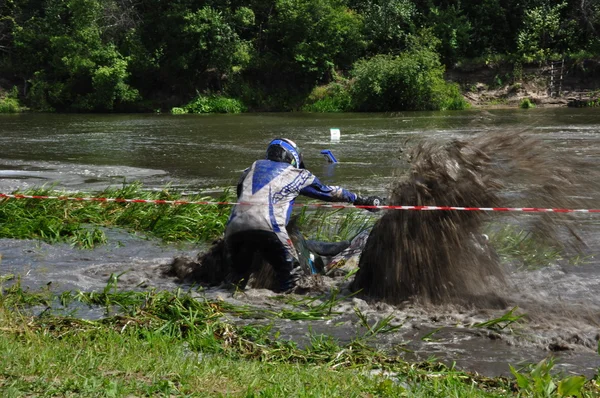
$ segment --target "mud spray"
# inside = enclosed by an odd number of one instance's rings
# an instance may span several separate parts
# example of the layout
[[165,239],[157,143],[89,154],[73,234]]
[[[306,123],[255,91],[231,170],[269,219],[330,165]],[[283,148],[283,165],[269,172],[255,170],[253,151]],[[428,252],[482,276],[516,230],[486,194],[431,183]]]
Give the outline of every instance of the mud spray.
[[[360,259],[359,269],[350,287],[367,298],[397,304],[410,299],[425,303],[450,303],[476,305],[482,308],[503,308],[507,306],[507,299],[496,292],[504,292],[506,281],[503,265],[483,235],[483,225],[502,215],[473,211],[409,211],[387,210],[373,228]],[[392,205],[422,205],[488,207],[537,207],[576,208],[583,204],[571,195],[599,180],[588,173],[583,176],[573,171],[579,166],[574,159],[560,158],[539,139],[525,131],[511,131],[486,132],[468,141],[455,140],[444,143],[425,141],[417,144],[407,153],[410,166],[391,187],[388,202]],[[228,272],[224,262],[222,241],[217,241],[209,252],[198,255],[198,259],[176,258],[167,273],[184,280],[216,286],[225,280]],[[567,222],[568,214],[528,215],[530,230],[550,242],[574,247],[580,241]],[[251,279],[250,286],[270,288],[274,281],[268,265],[260,266],[254,258],[252,267],[260,271]]]
[[[490,308],[507,306],[505,300],[496,294],[505,282],[504,272],[499,260],[483,235],[482,225],[499,215],[474,211],[387,211],[375,225],[360,259],[359,269],[351,289],[362,291],[366,296],[395,304],[413,298],[432,303],[473,303]],[[558,158],[541,140],[522,132],[503,132],[486,133],[468,142],[455,140],[444,144],[423,142],[415,146],[409,154],[411,165],[408,171],[392,188],[389,202],[393,205],[423,205],[489,207],[542,207],[569,208],[576,205],[572,195],[580,182],[576,180],[574,170],[576,162]],[[565,227],[575,239],[577,235],[564,224],[565,217],[558,214],[536,216],[531,230],[553,244],[559,244],[559,232]],[[511,188],[519,191],[508,192]]]

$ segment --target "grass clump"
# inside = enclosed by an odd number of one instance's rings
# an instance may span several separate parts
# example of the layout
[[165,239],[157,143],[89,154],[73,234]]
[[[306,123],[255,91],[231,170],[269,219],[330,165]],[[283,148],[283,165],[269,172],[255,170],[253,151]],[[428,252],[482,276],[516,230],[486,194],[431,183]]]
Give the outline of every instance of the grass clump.
[[186,114],[187,113],[186,109],[179,107],[175,107],[171,109],[171,114],[176,115]]
[[581,397],[587,379],[583,376],[571,376],[557,381],[551,374],[551,372],[555,364],[553,358],[546,358],[534,365],[529,365],[525,371],[519,371],[512,366],[510,366],[511,373],[515,376],[519,393],[525,396],[540,397],[550,397],[554,396],[561,397]]
[[511,225],[507,225],[488,233],[490,241],[496,252],[504,261],[515,264],[519,268],[529,270],[537,269],[555,263],[562,258],[562,249],[552,244],[545,241],[531,232],[523,230]]
[[527,98],[523,98],[520,102],[519,107],[522,109],[528,109],[535,108],[536,106],[534,102],[531,99]]
[[[57,199],[40,200],[36,199],[1,199],[0,204],[0,238],[37,239],[50,243],[67,242],[79,247],[90,248],[107,241],[101,227],[121,227],[133,231],[146,233],[168,242],[184,241],[191,242],[200,242],[210,240],[220,236],[224,230],[230,209],[227,205],[164,204],[61,200]],[[169,201],[210,201],[213,199],[196,195],[183,198],[181,194],[165,188],[159,192],[143,190],[142,184],[134,183],[118,189],[109,188],[96,194],[80,193],[70,193],[69,197],[79,197],[160,200]],[[42,188],[20,192],[26,195],[67,197],[67,193]],[[226,201],[232,198],[226,191],[218,201]]]
[[188,113],[194,113],[198,114],[203,113],[241,113],[246,111],[246,108],[242,102],[237,99],[214,95],[208,96],[199,95],[189,103],[182,108]]
[[330,242],[334,242],[352,239],[356,235],[362,231],[372,227],[375,223],[378,217],[372,213],[363,210],[345,209],[335,209],[319,208],[312,210],[304,206],[298,215],[297,222],[299,226],[311,239]]
[[514,314],[518,307],[515,307],[510,310],[500,317],[479,323],[474,324],[473,327],[478,328],[487,328],[492,330],[499,331],[508,328],[510,329],[510,325],[514,324],[518,324],[521,319],[526,315],[524,314],[520,314],[518,315]]

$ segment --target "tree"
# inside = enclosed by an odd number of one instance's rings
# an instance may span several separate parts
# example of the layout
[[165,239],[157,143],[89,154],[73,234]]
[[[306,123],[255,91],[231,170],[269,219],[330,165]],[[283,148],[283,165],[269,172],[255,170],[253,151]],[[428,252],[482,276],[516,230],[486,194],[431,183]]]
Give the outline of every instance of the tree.
[[48,0],[42,10],[37,10],[20,26],[15,29],[14,35],[16,58],[24,67],[21,73],[31,84],[30,99],[37,108],[47,109],[92,111],[97,110],[112,110],[118,105],[134,101],[138,96],[137,91],[128,84],[128,57],[121,54],[113,43],[104,40],[106,2],[98,0]]
[[545,59],[551,54],[552,50],[558,48],[561,39],[565,36],[562,27],[562,21],[561,12],[567,5],[567,1],[554,5],[546,4],[529,9],[525,11],[525,17],[523,21],[523,27],[519,32],[517,39],[518,52],[523,56],[526,61]]
[[191,69],[192,73],[200,75],[210,73],[214,74],[218,89],[222,90],[222,82],[229,74],[238,72],[247,65],[251,57],[251,43],[241,39],[230,21],[234,20],[245,26],[251,25],[255,22],[252,10],[244,7],[237,10],[233,15],[225,16],[223,12],[207,6],[201,9],[184,15],[184,21],[182,38],[189,46],[189,50],[184,56],[187,69]]
[[397,54],[406,49],[410,35],[416,33],[416,27],[415,20],[417,17],[417,8],[411,0],[363,0],[351,2],[351,7],[357,11],[363,19],[364,23],[363,34],[368,44],[369,55],[382,53]]

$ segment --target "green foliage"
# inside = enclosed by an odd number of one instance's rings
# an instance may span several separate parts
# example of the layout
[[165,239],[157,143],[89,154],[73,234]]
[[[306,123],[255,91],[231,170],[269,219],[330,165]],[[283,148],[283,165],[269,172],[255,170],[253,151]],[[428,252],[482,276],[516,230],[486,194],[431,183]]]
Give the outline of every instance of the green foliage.
[[367,42],[369,53],[373,54],[388,53],[395,53],[408,47],[410,40],[410,35],[416,32],[415,19],[417,12],[414,2],[410,0],[369,0],[365,1],[356,1],[353,6],[362,17],[364,26],[363,30],[363,34]]
[[[183,204],[177,205],[166,204],[162,205],[137,203],[91,201],[87,202],[64,200],[39,200],[33,199],[9,200],[5,199],[0,202],[0,238],[39,239],[48,242],[68,242],[78,247],[89,248],[105,243],[106,239],[101,227],[119,227],[147,233],[168,242],[179,241],[199,242],[219,237],[223,232],[230,208],[224,206]],[[94,195],[83,193],[71,194],[71,197],[83,197],[162,200],[182,200],[181,195],[166,189],[160,192],[152,192],[144,191],[139,183],[125,185],[120,189],[109,189]],[[25,195],[56,196],[67,196],[63,193],[44,189],[26,191]],[[185,199],[188,201],[211,200],[205,197],[193,196]],[[224,193],[223,201],[227,200],[228,193]]]
[[519,107],[523,109],[526,109],[535,108],[535,103],[528,98],[523,98],[520,102]]
[[270,29],[273,39],[279,41],[281,52],[278,57],[283,64],[283,68],[288,69],[305,74],[311,83],[319,82],[332,76],[335,66],[344,67],[349,67],[361,50],[363,44],[360,32],[362,26],[360,18],[344,6],[344,2],[340,0],[276,0],[275,5],[276,14],[272,21]]
[[186,114],[187,112],[187,110],[183,108],[179,107],[175,107],[171,109],[171,114],[176,115]]
[[[0,0],[0,75],[11,84],[24,85],[19,103],[41,111],[147,111],[171,109],[175,103],[194,96],[195,92],[218,93],[226,98],[238,98],[254,110],[294,110],[302,108],[320,113],[358,109],[378,111],[393,109],[461,109],[467,105],[452,86],[444,87],[442,62],[448,66],[464,64],[470,59],[490,65],[503,60],[526,62],[569,56],[574,60],[594,58],[600,53],[600,5],[592,1],[537,1],[495,0],[457,2],[398,0],[263,0],[236,1],[152,0],[135,2],[120,0]],[[1,106],[4,112],[15,110],[15,102],[4,99]],[[340,76],[351,81],[336,88]],[[350,87],[354,78],[360,78],[356,90]],[[395,90],[407,90],[405,95],[398,91],[400,99],[391,94]],[[395,63],[409,68],[401,73]],[[371,82],[365,74],[376,72]],[[326,94],[320,92],[319,86],[327,86]]]
[[544,60],[549,56],[564,33],[561,29],[562,25],[561,11],[567,6],[568,2],[564,1],[560,3],[552,6],[545,4],[541,6],[525,10],[524,27],[519,33],[517,39],[517,44],[518,52],[526,62],[531,62],[535,60]]
[[442,109],[465,109],[466,102],[461,96],[457,86],[446,83],[443,76],[444,68],[440,62],[438,54],[429,48],[422,47],[396,56],[386,55],[378,55],[370,59],[358,61],[354,66],[352,74],[355,80],[351,90],[355,109],[361,111],[433,110]]
[[561,248],[551,245],[536,234],[509,225],[498,229],[489,233],[490,242],[495,249],[498,255],[504,260],[516,263],[519,268],[530,269],[535,269],[552,264],[562,258],[562,252]]
[[554,366],[554,360],[550,358],[542,360],[534,366],[530,367],[529,373],[518,372],[513,366],[509,365],[511,373],[515,376],[517,383],[520,392],[529,396],[539,398],[551,397],[555,396],[562,397],[581,397],[586,380],[585,376],[570,376],[558,381],[558,386],[550,373]]
[[519,322],[526,314],[514,315],[514,313],[518,307],[515,307],[510,310],[500,317],[483,322],[474,324],[473,327],[480,328],[487,328],[493,330],[499,331],[504,329],[515,323],[519,323]]
[[351,96],[349,90],[349,82],[340,80],[328,84],[328,85],[315,87],[307,99],[305,104],[302,109],[309,112],[321,112],[326,113],[339,112],[343,112],[350,109],[351,105]]
[[18,98],[18,92],[16,86],[12,90],[7,93],[4,98],[0,98],[0,113],[16,113],[21,111],[21,107]]
[[110,111],[120,104],[131,102],[138,99],[138,91],[127,83],[129,76],[128,67],[129,59],[121,54],[114,43],[105,42],[106,4],[95,0],[48,0],[43,13],[33,15],[24,22],[28,29],[20,27],[14,31],[16,56],[30,74],[32,104],[42,109],[77,110],[91,111],[95,110]]
[[440,42],[439,49],[440,54],[445,63],[452,65],[467,54],[471,43],[472,27],[470,22],[459,5],[453,4],[445,8],[433,6],[430,8],[428,19],[432,27],[432,31]]
[[182,109],[189,113],[240,113],[246,111],[246,109],[242,102],[236,99],[219,96],[205,96],[199,95]]
[[183,16],[182,37],[190,46],[189,51],[181,55],[181,60],[186,68],[199,74],[205,70],[215,69],[218,74],[227,74],[237,72],[249,63],[251,56],[250,44],[242,39],[240,37],[229,20],[233,19],[245,27],[254,25],[254,15],[251,9],[242,6],[233,16],[228,12],[206,6],[194,12],[188,12]]

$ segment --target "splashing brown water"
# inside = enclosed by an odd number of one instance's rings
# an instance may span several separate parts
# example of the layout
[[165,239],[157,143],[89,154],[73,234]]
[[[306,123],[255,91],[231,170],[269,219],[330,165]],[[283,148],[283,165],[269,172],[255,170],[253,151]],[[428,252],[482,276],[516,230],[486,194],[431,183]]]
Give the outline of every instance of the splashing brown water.
[[[373,299],[378,299],[391,303],[398,303],[412,298],[436,304],[445,302],[466,303],[487,307],[504,307],[506,300],[497,294],[505,282],[504,272],[499,260],[482,235],[482,225],[498,215],[475,211],[406,211],[390,210],[385,213],[373,228],[361,257],[357,274],[351,288]],[[579,183],[572,172],[577,163],[572,159],[559,158],[539,139],[525,133],[525,131],[484,133],[469,142],[454,140],[444,144],[428,141],[417,144],[409,153],[410,169],[392,187],[389,200],[391,205],[421,205],[487,207],[521,207],[570,208],[576,206],[576,200],[571,195]],[[554,214],[536,216],[531,228],[540,236],[554,243],[559,243],[558,233],[566,216]],[[517,195],[507,195],[508,188],[519,190]],[[577,238],[573,230],[569,230],[571,236]]]

